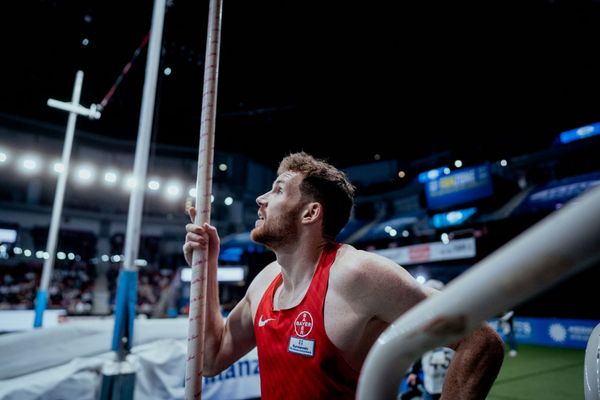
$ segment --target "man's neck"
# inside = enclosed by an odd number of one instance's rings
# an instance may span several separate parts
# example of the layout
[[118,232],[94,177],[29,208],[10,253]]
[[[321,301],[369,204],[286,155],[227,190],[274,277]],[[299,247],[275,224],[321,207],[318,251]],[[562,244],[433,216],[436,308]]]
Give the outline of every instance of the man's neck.
[[283,282],[281,290],[284,297],[296,297],[300,292],[305,292],[311,281],[326,243],[323,239],[315,240],[303,240],[299,240],[275,251],[278,263],[281,267]]

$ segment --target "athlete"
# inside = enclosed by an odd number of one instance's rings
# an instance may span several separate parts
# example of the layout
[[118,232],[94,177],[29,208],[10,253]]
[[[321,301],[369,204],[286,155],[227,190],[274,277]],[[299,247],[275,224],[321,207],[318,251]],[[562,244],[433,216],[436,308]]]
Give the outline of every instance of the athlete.
[[[343,172],[323,161],[302,152],[289,155],[280,162],[277,178],[269,191],[257,198],[258,217],[250,238],[274,250],[276,260],[264,268],[251,283],[245,296],[224,321],[220,312],[216,274],[219,249],[219,235],[213,226],[188,224],[183,254],[190,265],[193,249],[200,248],[208,253],[207,312],[205,326],[204,375],[211,376],[219,373],[256,346],[258,350],[262,399],[354,399],[359,374],[367,353],[377,338],[389,324],[429,295],[406,270],[388,259],[335,241],[335,237],[348,221],[353,203],[354,189]],[[486,325],[451,346],[456,352],[445,381],[442,399],[484,399],[500,369],[503,357],[503,344],[496,332]],[[194,221],[195,210],[190,208],[190,215]]]

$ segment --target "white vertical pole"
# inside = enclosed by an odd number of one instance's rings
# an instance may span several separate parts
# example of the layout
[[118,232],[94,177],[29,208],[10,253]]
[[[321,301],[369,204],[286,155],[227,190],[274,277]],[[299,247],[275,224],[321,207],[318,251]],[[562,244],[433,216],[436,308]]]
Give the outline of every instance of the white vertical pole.
[[[194,223],[200,225],[210,222],[212,178],[213,168],[217,92],[222,6],[222,0],[210,0],[206,47],[201,122],[196,189],[196,207],[198,211]],[[201,398],[203,365],[207,283],[207,258],[205,252],[195,248],[192,258],[192,277],[190,285],[190,298],[187,359],[185,385],[185,396],[186,400]]]
[[154,5],[151,32],[142,99],[133,174],[134,183],[130,197],[125,243],[123,269],[134,269],[134,263],[138,255],[146,178],[154,108],[162,38],[165,8],[165,0],[155,0]]
[[[63,168],[59,175],[55,194],[49,231],[46,251],[49,255],[44,262],[42,278],[40,286],[41,290],[47,290],[54,262],[58,233],[62,211],[67,180],[68,179],[71,154],[77,116],[76,112],[70,112],[69,115],[62,155],[61,162]],[[72,96],[72,104],[79,104],[84,73],[77,70],[75,83]]]
[[137,301],[137,284],[138,276],[135,261],[138,255],[141,230],[141,226],[150,142],[152,131],[152,124],[156,93],[156,89],[165,10],[165,0],[155,0],[153,9],[151,30],[142,99],[134,164],[133,179],[128,210],[127,226],[124,247],[124,256],[123,267],[120,272],[116,301],[115,322],[113,331],[112,350],[117,351],[118,359],[122,361],[130,348],[133,340],[133,321],[135,317],[135,308]]
[[79,104],[84,73],[81,71],[77,71],[72,96],[71,103],[62,102],[52,99],[48,99],[48,105],[52,107],[64,110],[69,111],[69,115],[66,132],[61,161],[62,167],[58,178],[47,241],[46,252],[48,256],[44,262],[41,281],[36,300],[34,327],[41,327],[43,322],[43,315],[47,302],[47,295],[49,284],[53,269],[59,229],[64,200],[64,195],[69,174],[69,168],[77,116],[79,114],[88,116],[96,119],[100,118],[100,113],[97,112],[94,105],[89,109],[84,108]]

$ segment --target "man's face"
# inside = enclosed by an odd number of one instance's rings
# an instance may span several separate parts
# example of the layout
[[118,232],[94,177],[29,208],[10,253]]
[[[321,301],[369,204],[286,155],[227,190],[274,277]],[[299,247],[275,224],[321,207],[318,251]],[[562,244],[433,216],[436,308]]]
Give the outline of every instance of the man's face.
[[296,239],[299,227],[300,213],[303,206],[302,196],[299,187],[302,181],[303,177],[300,173],[287,171],[281,174],[274,183],[272,189],[268,192],[258,197],[256,201],[259,206],[258,214],[260,218],[255,222],[255,227],[251,233],[251,238],[256,242],[261,243],[273,249],[285,244],[292,242]]

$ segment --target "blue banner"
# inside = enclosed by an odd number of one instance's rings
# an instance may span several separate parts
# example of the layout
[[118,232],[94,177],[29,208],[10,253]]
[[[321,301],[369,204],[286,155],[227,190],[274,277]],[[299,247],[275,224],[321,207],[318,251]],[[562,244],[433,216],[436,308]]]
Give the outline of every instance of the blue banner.
[[[514,326],[516,337],[518,344],[530,344],[569,348],[574,348],[585,349],[589,338],[593,330],[600,321],[594,320],[560,319],[556,318],[514,318]],[[505,335],[498,323],[498,320],[493,320],[489,322],[497,331],[501,336]]]
[[564,144],[574,141],[583,139],[588,137],[593,136],[600,134],[600,123],[594,123],[589,125],[563,132],[559,136],[559,141]]

